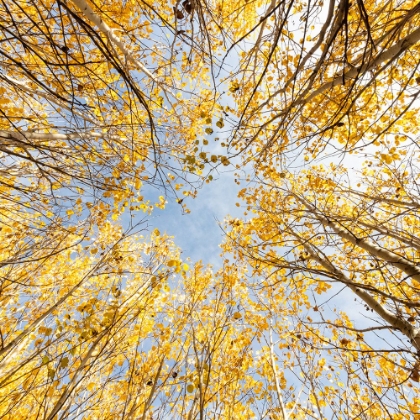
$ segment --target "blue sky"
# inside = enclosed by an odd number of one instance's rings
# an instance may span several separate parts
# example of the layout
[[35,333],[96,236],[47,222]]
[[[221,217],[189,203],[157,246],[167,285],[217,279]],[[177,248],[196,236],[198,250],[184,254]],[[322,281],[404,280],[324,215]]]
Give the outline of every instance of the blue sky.
[[[234,170],[227,167],[213,175],[215,179],[201,188],[194,200],[190,196],[184,200],[191,213],[183,214],[181,206],[173,198],[169,198],[165,210],[155,209],[148,219],[149,232],[156,228],[161,232],[174,236],[174,242],[182,251],[183,259],[190,258],[192,262],[202,260],[204,264],[210,264],[216,269],[220,267],[221,258],[219,245],[223,240],[223,231],[219,225],[227,216],[238,217],[243,216],[243,210],[234,204],[240,200],[236,199],[238,191],[243,187],[235,184]],[[159,191],[146,188],[145,193],[146,198],[159,196]]]
[[[152,232],[156,227],[160,232],[173,236],[175,245],[180,248],[184,260],[188,258],[194,263],[201,260],[205,264],[211,264],[216,271],[222,264],[220,244],[224,241],[224,234],[222,230],[223,221],[228,217],[244,218],[244,211],[243,202],[236,197],[240,189],[244,188],[245,184],[238,185],[234,182],[236,178],[234,164],[227,167],[220,165],[217,172],[213,171],[214,180],[204,185],[198,191],[197,198],[185,197],[184,201],[191,212],[187,214],[183,213],[181,205],[177,203],[174,197],[168,197],[165,210],[155,208],[151,216],[147,216],[147,231]],[[341,159],[341,164],[356,171],[361,171],[362,161],[359,156],[347,155]],[[348,305],[354,310],[353,294],[349,291],[344,291],[338,300],[340,308],[344,309]],[[143,195],[152,202],[156,202],[163,191],[144,185]],[[354,318],[365,318],[362,305],[359,311],[351,311]],[[219,143],[209,142],[215,145],[210,150],[216,154],[221,153]],[[138,221],[145,218],[144,212],[137,212],[133,221]],[[321,162],[326,166],[337,160],[329,157]],[[301,157],[295,163],[301,168],[307,166]],[[128,220],[123,216],[123,224]],[[241,175],[244,179],[245,170]],[[358,180],[357,175],[352,181]],[[332,151],[327,150],[326,155]],[[236,203],[240,204],[239,208]]]

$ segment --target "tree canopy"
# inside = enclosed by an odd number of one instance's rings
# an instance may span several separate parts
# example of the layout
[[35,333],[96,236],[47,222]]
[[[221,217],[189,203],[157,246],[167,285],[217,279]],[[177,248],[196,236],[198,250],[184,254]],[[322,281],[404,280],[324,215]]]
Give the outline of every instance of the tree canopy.
[[[0,8],[0,418],[5,419],[280,419],[420,419],[420,297],[419,180],[420,4],[414,1],[328,0],[242,0],[128,1],[54,0],[30,1],[4,0]],[[224,171],[231,171],[241,189],[237,197],[225,197],[243,210],[243,217],[226,217],[219,227],[225,234],[217,268],[202,261],[191,261],[165,232],[149,227],[148,218],[160,209],[165,217],[178,217],[164,208],[173,202],[188,221],[190,200],[206,193],[206,187]]]

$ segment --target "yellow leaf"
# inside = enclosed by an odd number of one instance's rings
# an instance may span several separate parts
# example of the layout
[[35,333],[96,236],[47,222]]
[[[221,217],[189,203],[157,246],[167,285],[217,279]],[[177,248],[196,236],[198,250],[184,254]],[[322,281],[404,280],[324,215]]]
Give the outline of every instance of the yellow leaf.
[[235,82],[232,82],[229,88],[229,91],[233,93],[234,93],[240,89],[240,87],[238,83],[239,82],[233,81]]
[[56,372],[55,369],[51,369],[53,368],[49,369],[48,370],[48,378],[53,379],[55,375]]
[[226,156],[222,156],[221,158],[221,162],[224,166],[228,166],[230,163],[229,159]]
[[69,359],[68,357],[64,357],[60,362],[60,368],[65,368],[67,367],[69,363]]
[[393,156],[392,156],[388,154],[381,154],[380,157],[381,155],[381,160],[385,161],[384,162],[388,164],[392,163],[393,160]]
[[241,319],[242,317],[241,313],[240,312],[236,312],[233,314],[233,318],[236,320]]

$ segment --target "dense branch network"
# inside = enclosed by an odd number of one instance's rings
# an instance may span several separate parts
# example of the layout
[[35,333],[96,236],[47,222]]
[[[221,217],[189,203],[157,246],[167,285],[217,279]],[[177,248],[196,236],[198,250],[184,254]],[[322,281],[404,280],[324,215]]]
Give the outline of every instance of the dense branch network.
[[[189,419],[335,419],[412,418],[420,413],[420,287],[418,99],[420,88],[420,3],[409,0],[329,0],[248,0],[100,1],[84,0],[2,1],[0,11],[0,417],[6,419]],[[222,171],[233,169],[244,217],[227,220],[219,270],[189,260],[165,233],[149,227],[147,219],[155,210],[174,218],[173,208],[164,209],[170,199],[186,216],[188,197],[193,197]]]

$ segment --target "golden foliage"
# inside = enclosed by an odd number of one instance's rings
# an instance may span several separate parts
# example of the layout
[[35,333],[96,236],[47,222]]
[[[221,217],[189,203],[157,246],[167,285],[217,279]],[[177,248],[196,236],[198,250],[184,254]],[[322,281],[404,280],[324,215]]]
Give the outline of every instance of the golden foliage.
[[[27,1],[6,0],[0,9],[0,415],[3,419],[240,419],[379,418],[408,419],[420,417],[419,373],[420,369],[420,273],[418,149],[420,7],[415,1],[289,1],[285,2],[198,0],[163,2],[67,0]],[[236,167],[235,183],[244,184],[239,194],[245,217],[227,220],[219,271],[185,258],[169,236],[157,228],[149,232],[146,219],[156,208],[165,214],[168,201],[178,203],[184,214],[189,212],[185,202],[218,172]],[[147,198],[151,186],[159,191],[155,200]]]

